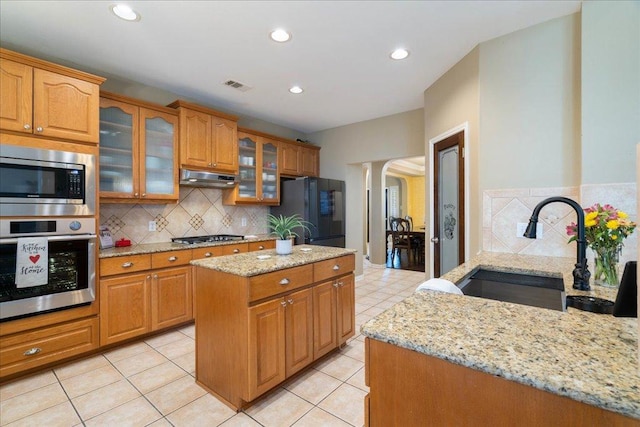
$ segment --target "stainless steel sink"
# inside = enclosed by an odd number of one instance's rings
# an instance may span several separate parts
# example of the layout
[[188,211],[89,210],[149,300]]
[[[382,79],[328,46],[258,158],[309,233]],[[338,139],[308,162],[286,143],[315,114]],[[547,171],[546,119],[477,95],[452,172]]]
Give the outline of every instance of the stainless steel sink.
[[523,273],[508,273],[479,268],[464,278],[457,285],[465,295],[550,309],[561,311],[566,311],[566,299],[563,278],[543,276]]

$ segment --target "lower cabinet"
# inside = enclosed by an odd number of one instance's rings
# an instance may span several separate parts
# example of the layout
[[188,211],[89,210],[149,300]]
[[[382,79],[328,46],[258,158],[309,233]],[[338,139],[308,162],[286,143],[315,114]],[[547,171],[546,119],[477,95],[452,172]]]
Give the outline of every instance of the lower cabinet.
[[345,270],[354,263],[352,258],[344,257],[330,262],[325,269],[323,260],[318,267],[334,272],[335,277],[324,277],[316,284],[316,266],[312,264],[299,266],[250,277],[244,277],[200,267],[196,268],[195,276],[197,309],[196,322],[196,381],[234,408],[239,409],[336,348],[353,335],[355,330],[354,277],[352,271]]
[[143,273],[137,274],[125,275],[118,277],[100,280],[100,344],[105,345],[132,338],[150,332],[150,275]]
[[153,274],[151,288],[151,330],[157,330],[180,324],[189,321],[193,319],[193,289],[191,276],[192,268],[188,266],[165,269],[161,270]]

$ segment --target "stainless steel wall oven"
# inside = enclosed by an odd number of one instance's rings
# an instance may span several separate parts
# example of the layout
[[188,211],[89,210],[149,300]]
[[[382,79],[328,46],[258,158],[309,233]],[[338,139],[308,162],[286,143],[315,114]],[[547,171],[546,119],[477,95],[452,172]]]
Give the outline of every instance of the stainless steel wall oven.
[[[31,218],[19,219],[0,219],[0,321],[4,321],[91,303],[95,298],[95,281],[96,247],[95,218],[64,218],[36,219]],[[46,270],[42,276],[45,283],[34,285],[25,285],[17,280],[21,270],[29,267],[22,266],[19,252],[34,241],[41,242],[46,249],[46,261],[40,261]],[[40,256],[30,258],[37,261]]]
[[80,215],[85,216],[94,215],[96,210],[95,155],[71,152],[6,145],[0,145],[0,216],[71,216]]

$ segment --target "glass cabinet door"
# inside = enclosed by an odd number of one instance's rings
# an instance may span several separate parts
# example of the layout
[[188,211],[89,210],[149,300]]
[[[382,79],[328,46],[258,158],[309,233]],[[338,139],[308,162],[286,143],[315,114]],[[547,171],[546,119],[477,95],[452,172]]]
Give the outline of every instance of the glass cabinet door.
[[266,142],[262,144],[262,200],[269,201],[278,200],[278,178],[277,173],[278,147],[276,143]]
[[134,192],[134,184],[137,174],[134,168],[134,159],[136,146],[135,141],[137,137],[135,129],[138,118],[138,108],[130,105],[102,98],[100,102],[100,144],[99,151],[100,173],[100,193],[111,193],[109,196],[118,196],[113,193],[119,193],[130,197]]
[[258,196],[257,192],[258,188],[257,181],[257,159],[257,142],[250,135],[240,135],[239,142],[239,170],[240,180],[238,188],[238,197],[244,199],[256,199]]
[[143,144],[144,168],[140,175],[144,177],[141,198],[157,198],[162,195],[173,196],[176,191],[175,187],[176,181],[176,161],[175,154],[177,150],[176,137],[177,117],[154,111],[140,108],[140,116],[141,140]]

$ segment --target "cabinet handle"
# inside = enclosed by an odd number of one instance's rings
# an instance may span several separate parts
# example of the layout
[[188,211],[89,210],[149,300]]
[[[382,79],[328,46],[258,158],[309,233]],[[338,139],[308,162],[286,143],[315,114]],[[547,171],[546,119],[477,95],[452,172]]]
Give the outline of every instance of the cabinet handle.
[[169,263],[170,262],[173,262],[177,260],[177,257],[176,256],[172,256],[168,258]]
[[208,163],[208,166],[212,166],[212,163]]
[[154,279],[158,279],[158,275],[156,274],[154,274],[153,277]]
[[213,163],[213,166],[216,167],[217,167],[217,163]]
[[260,250],[264,250],[262,249],[266,248],[262,245],[260,245],[258,249]]
[[340,266],[336,264],[336,265],[333,266],[333,270],[336,271],[340,269]]
[[294,302],[293,299],[288,299],[287,301],[291,306]]
[[281,301],[281,305],[284,307],[286,307],[287,303],[286,301]]
[[122,264],[122,268],[129,268],[133,266],[133,262],[126,262]]
[[146,193],[142,193],[142,197],[146,197]]
[[333,282],[333,287],[337,288],[339,286],[337,282],[335,282],[334,284]]
[[212,253],[211,252],[207,252],[203,255],[206,257],[211,257],[212,255]]
[[146,278],[147,279],[151,279],[151,275],[147,275]]
[[338,281],[338,285],[341,287],[345,286],[344,285],[344,283],[340,281],[339,283]]
[[135,194],[134,192],[134,197],[138,197],[139,195],[140,194],[136,192]]
[[283,278],[279,283],[281,285],[288,285],[290,282],[291,281],[287,278]]
[[233,253],[239,253],[240,251],[240,250],[236,248],[236,249],[233,250]]
[[31,128],[32,127],[28,124],[26,124],[22,127],[26,130],[30,130]]
[[43,128],[41,127],[37,127],[36,130],[38,132],[43,132]]
[[35,347],[28,350],[23,353],[24,356],[31,356],[37,354],[41,352],[41,348]]

